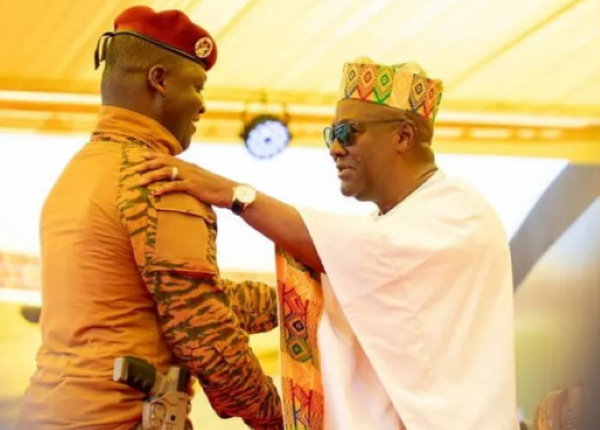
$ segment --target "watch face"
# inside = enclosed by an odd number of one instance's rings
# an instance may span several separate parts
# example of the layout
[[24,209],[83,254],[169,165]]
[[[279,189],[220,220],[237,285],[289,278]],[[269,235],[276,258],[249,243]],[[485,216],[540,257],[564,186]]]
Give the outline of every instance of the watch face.
[[236,188],[235,197],[240,202],[245,204],[252,203],[254,200],[256,195],[256,191],[250,186],[241,185]]

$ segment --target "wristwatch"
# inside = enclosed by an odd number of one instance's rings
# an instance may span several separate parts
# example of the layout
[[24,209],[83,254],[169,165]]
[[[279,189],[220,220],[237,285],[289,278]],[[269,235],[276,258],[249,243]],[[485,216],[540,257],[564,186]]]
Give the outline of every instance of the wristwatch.
[[240,185],[233,187],[233,193],[232,204],[231,209],[234,214],[239,215],[249,206],[255,201],[256,197],[256,190],[252,186],[245,184],[240,184]]

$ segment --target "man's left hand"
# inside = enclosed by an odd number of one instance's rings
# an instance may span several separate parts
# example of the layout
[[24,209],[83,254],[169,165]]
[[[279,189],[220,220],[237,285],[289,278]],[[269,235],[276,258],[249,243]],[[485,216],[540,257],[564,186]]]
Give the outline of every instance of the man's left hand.
[[194,164],[176,158],[172,156],[153,152],[145,155],[146,160],[133,170],[141,174],[140,185],[148,185],[155,182],[163,182],[154,189],[154,195],[159,195],[176,192],[181,192],[189,194],[201,201],[210,205],[223,208],[230,208],[232,204],[233,189],[238,183],[217,175]]

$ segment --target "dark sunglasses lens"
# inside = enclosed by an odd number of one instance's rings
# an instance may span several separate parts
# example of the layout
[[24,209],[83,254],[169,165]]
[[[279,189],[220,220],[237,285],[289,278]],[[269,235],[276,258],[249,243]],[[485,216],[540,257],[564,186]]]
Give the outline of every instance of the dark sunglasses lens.
[[327,146],[327,147],[331,147],[335,139],[335,129],[332,127],[325,127],[323,131],[324,139]]
[[352,133],[351,126],[347,124],[344,124],[337,127],[336,126],[335,133],[337,139],[343,146],[347,146],[351,143],[352,137]]

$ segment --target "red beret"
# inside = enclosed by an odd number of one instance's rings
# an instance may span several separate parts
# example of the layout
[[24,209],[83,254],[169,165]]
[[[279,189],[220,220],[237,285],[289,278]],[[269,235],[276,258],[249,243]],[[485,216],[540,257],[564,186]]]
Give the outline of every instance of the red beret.
[[[207,71],[213,67],[217,59],[217,47],[213,38],[206,30],[192,22],[186,14],[177,10],[169,10],[158,13],[146,6],[137,6],[124,10],[114,21],[114,33],[105,33],[105,36],[114,36],[124,34],[135,36],[175,53],[183,56],[204,66]],[[96,60],[96,68],[100,60],[97,47]]]

